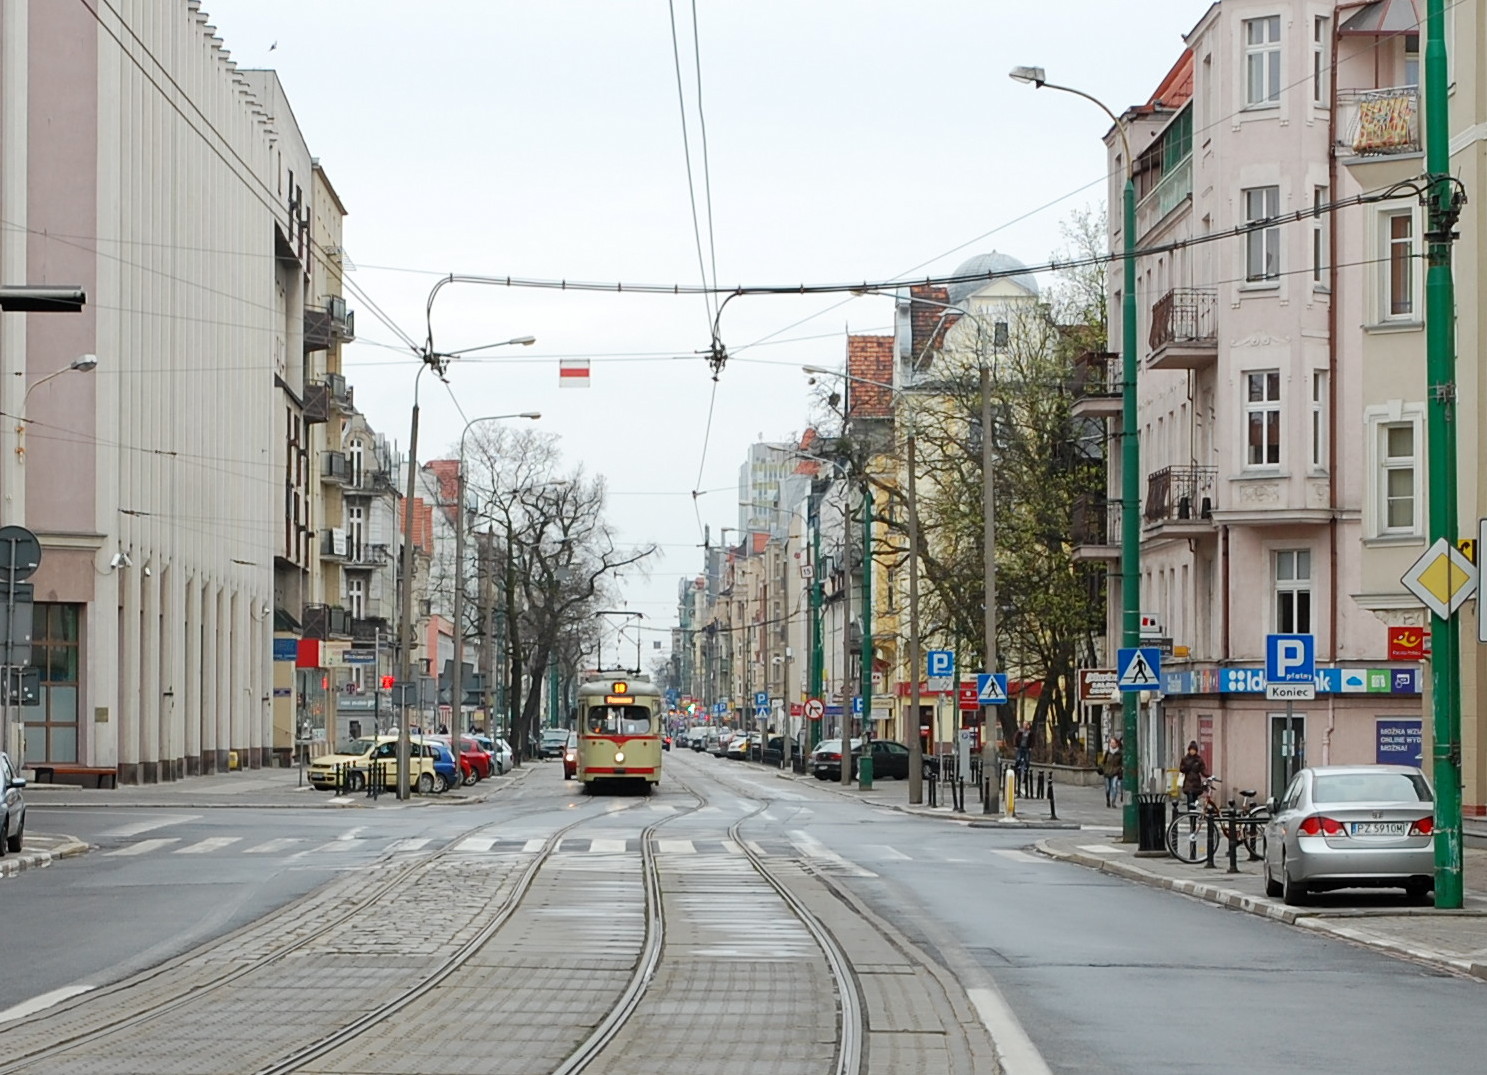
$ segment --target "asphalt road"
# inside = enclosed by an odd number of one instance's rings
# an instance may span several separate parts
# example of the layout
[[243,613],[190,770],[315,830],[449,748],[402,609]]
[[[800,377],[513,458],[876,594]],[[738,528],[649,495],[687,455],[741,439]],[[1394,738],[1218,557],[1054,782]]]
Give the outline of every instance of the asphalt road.
[[[964,827],[849,801],[811,780],[784,780],[768,770],[680,751],[666,759],[671,773],[707,790],[712,804],[658,829],[670,855],[715,853],[726,825],[748,814],[740,834],[770,860],[799,859],[893,924],[955,973],[1000,1042],[1015,1049],[1011,1071],[1109,1072],[1196,1071],[1480,1071],[1480,1014],[1487,986],[1275,923],[1041,858],[1026,851],[1035,833]],[[580,811],[624,811],[628,800],[588,800],[553,767],[542,767],[498,802],[457,809],[312,810],[196,809],[83,810],[38,808],[34,828],[72,833],[100,846],[88,855],[0,882],[0,928],[11,973],[0,974],[0,1010],[60,989],[99,984],[193,947],[281,907],[337,873],[367,869],[382,856],[438,847],[478,826],[488,836],[520,840]],[[750,912],[750,900],[719,898],[717,912],[737,923],[734,943],[767,955],[800,942],[789,928]],[[616,854],[601,824],[575,850]],[[689,803],[673,779],[649,804]]]

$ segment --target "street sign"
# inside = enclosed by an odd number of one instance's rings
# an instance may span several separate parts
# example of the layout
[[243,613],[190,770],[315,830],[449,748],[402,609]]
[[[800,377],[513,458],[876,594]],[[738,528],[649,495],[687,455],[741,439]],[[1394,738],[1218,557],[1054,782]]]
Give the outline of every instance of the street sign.
[[943,693],[955,689],[956,685],[953,676],[945,676],[943,677],[928,677],[926,681],[926,690],[933,693]]
[[1266,682],[1266,699],[1273,701],[1309,701],[1315,698],[1315,682],[1305,683],[1279,682]]
[[811,698],[806,701],[804,709],[806,717],[810,720],[815,721],[821,720],[825,712],[825,707],[823,701],[818,698]]
[[1005,674],[995,673],[980,673],[977,677],[977,700],[979,705],[1000,705],[1007,702],[1007,678]]
[[0,573],[4,573],[7,581],[12,577],[17,580],[28,578],[38,569],[41,558],[41,547],[36,535],[25,527],[9,525],[0,527]]
[[400,681],[394,683],[391,690],[392,704],[396,706],[412,706],[418,703],[419,684],[415,681]]
[[813,565],[806,563],[801,565],[800,570],[800,576],[807,581],[813,579],[814,573]]
[[852,697],[851,713],[855,716],[861,716],[863,712],[863,700],[860,694]]
[[1312,634],[1267,634],[1265,678],[1268,684],[1296,684],[1315,683],[1315,640]]
[[955,656],[954,651],[946,650],[932,650],[927,652],[927,676],[930,678],[955,677]]
[[981,704],[978,699],[977,683],[969,682],[960,685],[957,689],[957,709],[961,712],[974,712],[980,709]]
[[1160,651],[1154,647],[1122,648],[1117,651],[1118,688],[1123,691],[1156,690],[1160,684]]
[[755,708],[767,708],[769,704],[769,698],[767,692],[760,691],[754,693],[754,704]]
[[1116,669],[1081,669],[1078,673],[1078,697],[1081,702],[1108,702],[1117,688],[1118,675]]
[[771,713],[770,709],[766,707],[756,706],[754,709],[754,717],[756,722],[760,724],[767,724]]
[[1463,553],[1444,538],[1440,538],[1421,555],[1401,578],[1401,582],[1439,618],[1448,619],[1475,593],[1478,584],[1477,569]]
[[377,653],[375,649],[348,649],[341,654],[342,663],[350,665],[371,665],[376,663]]

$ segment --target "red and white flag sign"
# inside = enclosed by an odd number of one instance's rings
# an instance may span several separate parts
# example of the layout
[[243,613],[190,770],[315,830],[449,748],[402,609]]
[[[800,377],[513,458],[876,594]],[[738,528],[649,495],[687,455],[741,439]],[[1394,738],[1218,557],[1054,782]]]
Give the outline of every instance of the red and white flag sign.
[[590,384],[590,360],[584,359],[562,359],[560,363],[560,387],[569,388],[587,388]]

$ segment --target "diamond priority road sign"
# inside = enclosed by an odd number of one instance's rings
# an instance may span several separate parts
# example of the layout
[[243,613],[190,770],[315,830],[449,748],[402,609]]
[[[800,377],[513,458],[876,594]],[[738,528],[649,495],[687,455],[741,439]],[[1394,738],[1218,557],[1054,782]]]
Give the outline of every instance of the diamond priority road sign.
[[1477,569],[1463,553],[1444,538],[1440,538],[1415,561],[1401,578],[1401,582],[1439,618],[1448,619],[1475,593],[1478,585]]

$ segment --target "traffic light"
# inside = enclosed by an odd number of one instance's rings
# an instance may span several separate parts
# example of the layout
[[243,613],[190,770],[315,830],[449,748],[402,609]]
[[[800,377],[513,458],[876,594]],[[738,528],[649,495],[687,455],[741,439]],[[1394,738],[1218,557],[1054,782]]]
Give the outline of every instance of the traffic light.
[[396,678],[390,674],[380,676],[380,688],[386,690],[390,690],[393,686]]

